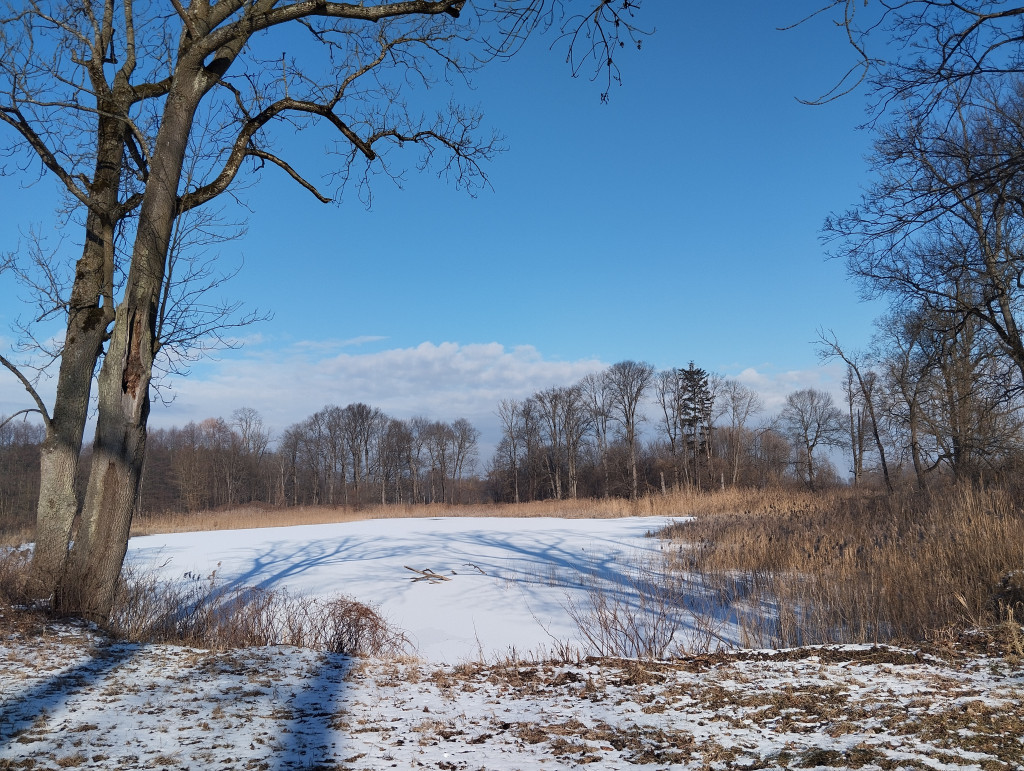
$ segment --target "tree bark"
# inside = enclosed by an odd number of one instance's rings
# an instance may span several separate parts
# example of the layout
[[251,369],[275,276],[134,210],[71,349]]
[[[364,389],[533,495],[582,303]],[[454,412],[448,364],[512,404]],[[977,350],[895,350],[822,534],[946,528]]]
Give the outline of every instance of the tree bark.
[[69,305],[69,313],[52,416],[47,425],[47,434],[40,451],[40,488],[30,590],[37,599],[53,597],[66,566],[74,520],[79,510],[79,497],[76,483],[94,372],[109,325],[113,318],[114,231],[118,217],[118,187],[124,152],[123,130],[114,119],[100,115],[98,153],[90,195],[90,208],[86,216],[86,231],[83,252],[77,264]]
[[128,543],[129,532],[139,490],[146,443],[146,425],[150,408],[149,388],[157,345],[156,334],[158,307],[173,224],[177,211],[177,197],[183,160],[194,116],[207,81],[200,65],[180,64],[167,101],[150,167],[150,175],[140,211],[138,228],[123,302],[117,309],[111,338],[98,381],[98,417],[91,468],[82,511],[82,519],[65,576],[56,600],[60,610],[95,620],[105,621],[109,616]]

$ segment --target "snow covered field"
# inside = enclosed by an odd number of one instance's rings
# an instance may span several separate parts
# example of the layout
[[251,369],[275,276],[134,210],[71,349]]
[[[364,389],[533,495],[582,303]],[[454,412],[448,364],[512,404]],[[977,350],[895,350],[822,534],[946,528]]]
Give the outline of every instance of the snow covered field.
[[[564,610],[567,602],[586,603],[584,583],[597,584],[617,594],[628,593],[632,565],[655,556],[664,545],[658,538],[644,537],[670,522],[662,517],[609,519],[485,518],[380,519],[339,524],[148,536],[132,539],[128,559],[137,567],[158,568],[165,577],[208,576],[214,569],[223,586],[251,585],[279,588],[306,594],[349,594],[362,602],[378,606],[389,621],[406,632],[418,656],[433,662],[455,663],[551,649],[557,641],[581,646],[578,629]],[[410,569],[435,572],[450,580],[427,580]]]
[[[601,659],[541,663],[505,658],[511,645],[521,653],[576,634],[561,606],[588,573],[625,593],[631,558],[660,550],[658,540],[643,537],[664,520],[467,519],[391,520],[340,525],[147,537],[133,540],[130,557],[136,564],[157,566],[169,576],[208,575],[215,567],[222,581],[288,587],[294,591],[348,593],[382,608],[416,642],[420,655],[388,660],[359,660],[285,647],[213,652],[176,646],[115,643],[84,627],[5,619],[0,607],[0,770],[78,768],[131,769],[417,769],[512,771],[520,769],[691,769],[814,768],[1014,770],[1024,768],[1024,672],[1020,660],[951,648],[908,651],[888,647],[842,646],[801,650],[719,653],[666,662]],[[446,575],[449,581],[418,580],[405,566]]]

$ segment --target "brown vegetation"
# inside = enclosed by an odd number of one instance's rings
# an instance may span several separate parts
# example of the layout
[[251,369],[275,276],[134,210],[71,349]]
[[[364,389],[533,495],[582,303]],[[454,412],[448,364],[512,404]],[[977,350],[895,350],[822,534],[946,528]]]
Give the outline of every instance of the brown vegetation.
[[[683,493],[649,496],[634,502],[621,499],[591,499],[469,506],[427,505],[356,508],[247,506],[192,514],[147,515],[136,519],[134,534],[282,526],[403,517],[591,517],[651,516],[693,520],[672,525],[659,533],[677,543],[670,556],[673,578],[648,598],[653,609],[687,596],[687,625],[700,630],[707,650],[720,646],[714,631],[725,618],[740,622],[748,645],[785,647],[826,642],[874,642],[949,639],[968,628],[985,627],[1000,635],[1003,649],[1012,652],[1023,647],[1019,623],[1024,617],[1021,571],[1024,567],[1024,507],[1008,492],[961,487],[928,494],[888,494],[841,489],[815,493],[791,489],[734,489],[711,493]],[[331,649],[332,624],[368,618],[354,601],[311,603],[288,595],[245,588],[222,593],[214,581],[196,581],[193,586],[170,588],[149,579],[127,576],[112,626],[118,635],[140,640],[169,640],[216,647],[281,642]],[[604,605],[597,596],[595,606],[574,608],[581,620],[611,619],[608,640],[635,638],[644,631],[639,619]],[[26,552],[12,551],[0,563],[0,602],[18,603]],[[673,647],[677,624],[655,622],[657,652],[637,642],[630,655],[662,656]],[[357,634],[394,642],[400,638],[384,626],[357,626]],[[369,650],[380,646],[348,639],[341,648]],[[637,573],[638,584],[650,585],[651,565]],[[268,620],[275,614],[288,620],[276,626]]]
[[464,517],[517,517],[600,518],[643,516],[684,517],[711,514],[770,511],[792,508],[798,510],[823,505],[843,496],[843,492],[815,493],[793,489],[754,489],[735,488],[712,493],[682,492],[646,496],[637,501],[615,498],[532,501],[518,504],[502,503],[467,505],[432,504],[392,504],[366,507],[322,506],[277,507],[259,504],[233,507],[195,513],[148,513],[137,516],[133,523],[133,535],[319,524],[397,518]]
[[[357,655],[387,656],[401,654],[409,648],[409,641],[372,607],[344,595],[325,598],[292,595],[286,591],[249,586],[226,586],[215,575],[184,582],[171,581],[127,567],[119,583],[112,612],[103,629],[113,637],[131,642],[168,643],[215,650],[272,645],[289,645],[327,652]],[[0,551],[0,622],[5,629],[45,619],[42,611],[31,607],[26,589],[31,556],[28,550]]]
[[226,587],[214,575],[184,583],[172,582],[147,573],[138,574],[128,568],[122,578],[107,628],[116,637],[134,641],[182,644],[194,647],[221,649],[273,645],[290,645],[333,653],[380,656],[402,654],[410,644],[401,632],[391,627],[376,609],[347,596],[323,598],[292,595],[286,591],[249,586]]
[[802,496],[785,495],[759,506],[725,512],[711,505],[692,522],[672,526],[662,533],[679,543],[677,567],[715,597],[719,612],[729,612],[745,627],[749,645],[793,646],[827,642],[873,642],[933,639],[951,636],[968,628],[1002,624],[1017,635],[1024,608],[1006,593],[1010,575],[1024,567],[1024,513],[1018,500],[1003,492],[962,487],[930,495],[867,495],[844,491]]

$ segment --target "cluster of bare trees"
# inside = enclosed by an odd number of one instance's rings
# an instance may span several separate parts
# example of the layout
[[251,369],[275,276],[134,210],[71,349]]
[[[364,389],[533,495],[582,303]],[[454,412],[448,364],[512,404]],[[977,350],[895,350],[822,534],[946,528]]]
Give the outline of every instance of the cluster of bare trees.
[[[740,485],[770,486],[798,481],[813,488],[838,481],[828,451],[837,446],[842,435],[841,414],[827,393],[810,389],[791,393],[781,414],[766,421],[758,394],[740,382],[709,373],[692,363],[687,367],[657,372],[651,364],[624,360],[573,385],[544,389],[523,400],[504,399],[498,407],[502,436],[487,472],[492,497],[505,501],[619,496],[636,498],[639,494],[685,488],[697,490]],[[652,423],[643,434],[647,441],[641,441],[641,425]]]
[[949,319],[924,322],[919,316],[891,314],[880,320],[873,346],[867,352],[846,353],[832,336],[822,344],[823,353],[846,360],[846,443],[852,457],[852,483],[869,482],[891,490],[901,484],[912,484],[923,490],[950,480],[978,483],[1018,484],[1024,464],[1024,404],[1018,371],[992,348],[976,320],[964,319],[963,323],[949,324]]
[[[571,386],[546,388],[523,400],[503,400],[498,409],[503,435],[491,465],[490,478],[502,498],[516,502],[541,498],[576,498],[580,494],[581,474],[585,468],[589,477],[597,467],[604,496],[612,494],[613,437],[620,441],[625,461],[628,492],[635,499],[639,488],[638,451],[642,403],[654,375],[654,368],[645,362],[622,361],[599,374],[594,374]],[[592,494],[594,483],[588,479],[586,494]]]
[[[211,418],[177,427],[151,430],[138,507],[147,512],[192,512],[256,502],[277,506],[511,502],[586,497],[629,497],[684,488],[699,490],[728,486],[831,485],[839,481],[832,462],[834,448],[846,446],[843,416],[828,393],[810,389],[791,393],[779,415],[765,416],[759,394],[740,382],[712,374],[696,366],[660,371],[645,362],[623,361],[571,385],[546,388],[525,399],[504,399],[497,408],[501,434],[491,461],[482,469],[479,464],[480,431],[463,417],[447,423],[426,417],[395,418],[368,404],[329,405],[280,432],[272,432],[254,408],[237,408],[228,419]],[[0,425],[0,457],[7,472],[0,480],[0,525],[25,524],[38,489],[38,457],[46,431],[21,417]]]
[[41,426],[18,417],[0,414],[0,482],[0,532],[8,524],[19,527],[28,524],[38,496],[39,468],[39,447],[45,435]]
[[140,504],[144,511],[195,511],[254,502],[283,506],[326,504],[356,506],[372,503],[459,503],[479,500],[475,476],[479,431],[464,417],[449,423],[420,417],[404,420],[390,417],[380,410],[360,402],[341,407],[329,405],[273,438],[257,411],[246,407],[235,411],[229,420],[211,418],[182,427],[151,431]]
[[279,483],[276,489],[276,500],[283,504],[318,503],[357,505],[365,503],[463,503],[467,478],[474,474],[478,448],[479,431],[464,417],[450,423],[421,417],[404,420],[390,417],[378,409],[357,402],[343,408],[328,406],[285,431],[278,446]]
[[826,238],[868,295],[887,298],[893,309],[881,319],[870,351],[845,351],[833,335],[822,335],[823,354],[843,360],[848,366],[849,431],[856,479],[873,470],[890,489],[906,471],[921,489],[946,476],[975,482],[1016,477],[1024,460],[1024,339],[1021,332],[1024,286],[1024,70],[1021,66],[1019,30],[1024,8],[1008,4],[958,4],[906,2],[882,15],[914,55],[888,64],[866,58],[863,66],[881,97],[871,183],[856,207],[826,220]]
[[[480,431],[465,417],[449,422],[423,417],[397,419],[368,404],[329,405],[280,432],[272,432],[254,408],[235,409],[229,419],[213,418],[149,432],[147,458],[138,502],[139,510],[192,512],[255,502],[278,506],[512,502],[585,497],[629,497],[683,488],[699,490],[730,486],[824,485],[839,482],[828,451],[843,444],[842,416],[827,393],[811,390],[793,392],[779,415],[765,417],[759,395],[740,382],[709,373],[695,366],[658,372],[650,363],[623,361],[569,386],[552,386],[522,400],[504,399],[497,408],[501,434],[491,461],[482,470],[479,464]],[[23,419],[9,421],[0,428],[0,455],[9,471],[0,482],[0,524],[24,523],[38,488],[38,456],[46,431]]]
[[219,418],[208,418],[198,423],[190,422],[182,428],[160,429],[151,432],[140,501],[142,510],[153,511],[172,510],[190,512],[257,501],[268,501],[273,489],[271,473],[272,467],[271,432],[264,426],[261,416],[253,408],[242,408],[233,412],[230,421]]

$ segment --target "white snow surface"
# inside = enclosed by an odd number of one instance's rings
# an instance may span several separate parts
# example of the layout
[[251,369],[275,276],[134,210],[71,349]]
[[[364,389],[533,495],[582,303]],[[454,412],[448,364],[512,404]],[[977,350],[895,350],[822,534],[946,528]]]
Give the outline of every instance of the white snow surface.
[[[179,577],[216,571],[223,580],[315,593],[343,592],[378,605],[416,640],[421,656],[363,660],[282,646],[223,651],[116,642],[83,625],[7,620],[0,606],[0,769],[212,769],[373,771],[392,768],[462,771],[681,769],[824,768],[1018,771],[1024,767],[1024,672],[1019,658],[976,653],[926,652],[879,646],[831,646],[801,650],[720,652],[663,662],[586,657],[533,663],[507,655],[513,645],[519,654],[574,634],[561,607],[567,592],[580,592],[575,576],[592,571],[624,590],[630,559],[657,551],[664,545],[643,535],[665,520],[458,519],[377,521],[338,525],[188,534],[133,539],[129,559]],[[440,583],[416,581],[405,565],[451,576]],[[472,661],[481,650],[494,659]]]
[[[465,660],[540,652],[564,641],[582,648],[579,631],[564,609],[569,601],[586,605],[584,583],[601,585],[612,591],[626,592],[634,565],[656,556],[666,545],[660,538],[646,537],[672,521],[663,517],[606,519],[507,518],[463,517],[390,519],[333,524],[160,535],[132,538],[127,561],[143,569],[157,569],[167,578],[206,577],[214,571],[223,587],[251,585],[310,595],[344,594],[379,608],[390,623],[404,631],[420,657],[435,662],[457,663]],[[443,574],[449,581],[414,580],[421,576],[407,568]]]

